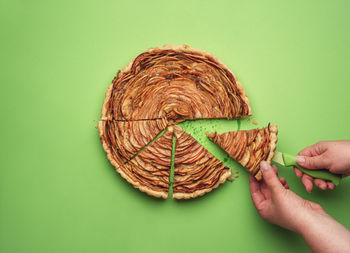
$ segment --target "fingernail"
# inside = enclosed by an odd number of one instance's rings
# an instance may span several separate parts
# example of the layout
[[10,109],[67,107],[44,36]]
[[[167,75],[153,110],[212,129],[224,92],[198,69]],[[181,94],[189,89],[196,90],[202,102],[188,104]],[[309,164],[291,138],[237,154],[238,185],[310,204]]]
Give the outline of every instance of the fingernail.
[[262,161],[260,164],[260,167],[262,171],[266,171],[269,167],[269,165],[266,161]]
[[305,160],[304,156],[296,156],[296,159],[295,159],[297,163],[304,163],[305,161]]

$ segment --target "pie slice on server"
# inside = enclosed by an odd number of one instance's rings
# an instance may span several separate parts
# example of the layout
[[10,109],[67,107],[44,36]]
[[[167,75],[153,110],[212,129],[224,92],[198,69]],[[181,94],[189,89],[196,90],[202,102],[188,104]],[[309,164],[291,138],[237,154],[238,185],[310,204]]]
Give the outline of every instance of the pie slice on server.
[[177,124],[174,128],[174,132],[176,139],[175,149],[174,172],[173,198],[182,199],[194,198],[202,195],[208,192],[212,191],[212,189],[217,188],[220,184],[225,182],[227,178],[231,176],[231,170],[223,165],[223,163],[211,154],[190,135],[183,131]]
[[173,127],[169,126],[167,129],[163,135],[162,135],[144,149],[135,157],[117,169],[118,172],[130,183],[136,188],[150,195],[157,197],[167,198],[168,195],[172,153],[173,133]]
[[107,154],[107,157],[113,166],[117,168],[124,164],[139,152],[143,148],[153,140],[160,132],[166,128],[167,124],[166,120],[154,120],[132,121],[114,121],[107,120],[103,121],[99,121],[98,128],[100,137],[103,147]]
[[250,173],[259,181],[263,178],[259,166],[261,161],[265,160],[269,163],[271,163],[271,159],[273,158],[276,147],[278,129],[276,124],[269,124],[267,127],[260,129],[233,131],[220,134],[216,132],[207,134],[209,138],[224,150],[233,158],[237,161],[243,166],[248,169]]

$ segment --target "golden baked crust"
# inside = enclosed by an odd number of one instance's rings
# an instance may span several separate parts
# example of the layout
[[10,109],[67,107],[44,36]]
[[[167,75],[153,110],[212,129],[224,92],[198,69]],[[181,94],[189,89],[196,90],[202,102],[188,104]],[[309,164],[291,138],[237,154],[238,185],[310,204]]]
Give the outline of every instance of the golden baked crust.
[[207,52],[184,45],[177,46],[173,45],[150,49],[138,56],[118,73],[107,91],[102,110],[101,120],[133,120],[166,118],[171,122],[178,122],[188,119],[213,118],[236,118],[251,115],[251,109],[248,98],[241,84],[237,82],[233,73],[217,58]]
[[231,170],[223,165],[223,163],[211,154],[191,136],[185,132],[179,127],[175,125],[176,149],[175,147],[174,177],[173,198],[182,199],[194,198],[200,196],[217,188],[220,184],[225,182],[227,178],[231,176]]
[[213,133],[207,134],[207,136],[229,154],[233,158],[237,161],[243,166],[247,168],[252,175],[259,181],[262,179],[260,168],[260,162],[264,160],[270,163],[273,156],[276,148],[277,138],[278,129],[276,124],[269,124],[266,128],[258,129],[235,131],[219,134],[215,132]]

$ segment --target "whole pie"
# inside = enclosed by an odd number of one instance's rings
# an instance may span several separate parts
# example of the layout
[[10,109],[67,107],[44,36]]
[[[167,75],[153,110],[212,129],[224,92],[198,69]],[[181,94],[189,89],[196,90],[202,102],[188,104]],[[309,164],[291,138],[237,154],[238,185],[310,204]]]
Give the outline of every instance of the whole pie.
[[271,159],[273,158],[276,147],[278,129],[276,124],[270,124],[266,127],[261,129],[257,129],[234,131],[218,134],[217,132],[206,134],[210,139],[218,145],[243,166],[259,181],[263,178],[259,166],[261,161],[266,161],[271,164]]
[[153,196],[167,198],[170,189],[173,198],[193,198],[209,192],[230,177],[231,171],[212,155],[192,137],[186,133],[176,124],[185,120],[226,118],[231,119],[242,118],[252,114],[248,98],[244,90],[231,71],[217,58],[207,52],[184,45],[178,46],[166,46],[150,49],[138,56],[118,73],[107,90],[98,127],[100,138],[104,149],[110,162],[123,177],[136,188]]

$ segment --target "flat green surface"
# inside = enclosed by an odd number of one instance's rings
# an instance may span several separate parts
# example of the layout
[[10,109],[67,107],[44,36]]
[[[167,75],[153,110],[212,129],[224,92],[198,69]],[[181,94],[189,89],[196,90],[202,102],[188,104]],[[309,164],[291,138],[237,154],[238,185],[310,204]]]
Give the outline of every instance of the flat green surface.
[[[125,65],[136,55],[148,48],[165,44],[186,44],[209,51],[223,60],[235,73],[244,86],[252,104],[253,114],[261,127],[270,122],[279,124],[278,150],[295,153],[302,148],[319,140],[336,139],[350,139],[350,101],[350,73],[349,69],[350,49],[350,1],[139,1],[50,1],[0,0],[0,70],[1,145],[0,160],[0,252],[222,252],[304,252],[308,249],[300,236],[264,222],[258,215],[250,199],[247,174],[239,165],[231,164],[241,177],[232,183],[228,182],[213,192],[193,201],[158,200],[136,190],[115,173],[101,146],[96,129],[105,92],[116,72]],[[290,169],[279,172],[286,177],[293,191],[305,198],[318,202],[335,218],[349,228],[350,224],[350,181],[346,180],[333,192],[316,191],[308,195]],[[201,142],[209,142],[203,138],[204,128],[199,129],[196,136]],[[255,127],[255,125],[242,122],[242,127]]]

